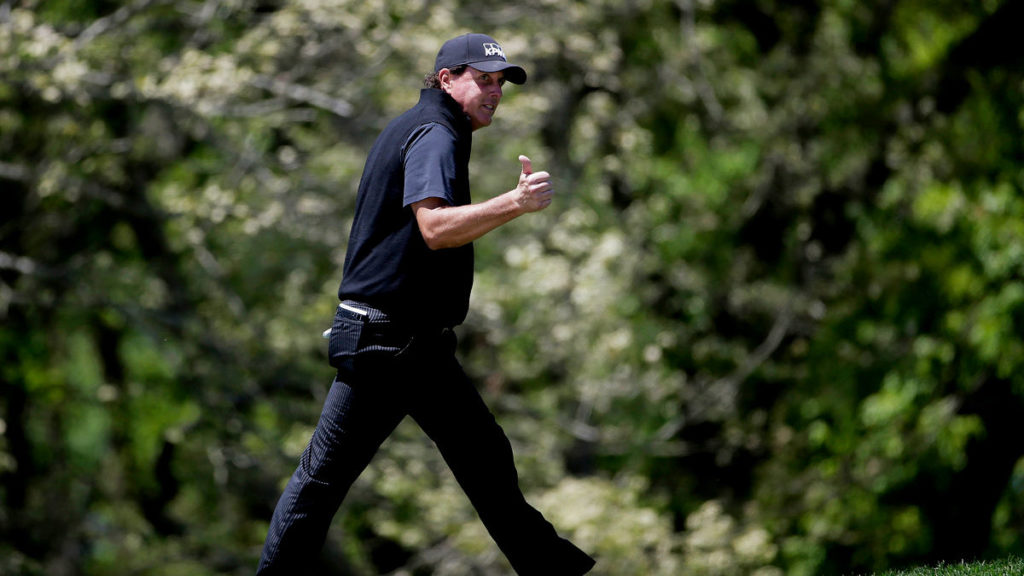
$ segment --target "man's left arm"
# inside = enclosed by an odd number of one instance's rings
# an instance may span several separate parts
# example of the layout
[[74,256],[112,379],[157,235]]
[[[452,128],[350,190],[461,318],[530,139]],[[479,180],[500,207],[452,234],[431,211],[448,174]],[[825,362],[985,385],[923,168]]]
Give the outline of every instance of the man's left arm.
[[550,175],[545,171],[533,172],[531,161],[525,156],[519,156],[522,168],[517,187],[507,192],[483,202],[461,206],[452,206],[443,199],[432,197],[415,202],[411,206],[421,233],[428,247],[434,250],[457,247],[470,243],[502,225],[524,214],[542,210],[550,205],[553,195]]

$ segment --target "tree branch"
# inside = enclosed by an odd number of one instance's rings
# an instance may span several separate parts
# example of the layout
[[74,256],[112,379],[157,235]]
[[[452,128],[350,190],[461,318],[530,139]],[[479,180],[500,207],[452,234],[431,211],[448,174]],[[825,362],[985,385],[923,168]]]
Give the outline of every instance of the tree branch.
[[[740,385],[755,371],[768,360],[781,344],[788,332],[795,315],[792,309],[795,296],[788,300],[783,309],[780,311],[766,337],[750,355],[731,373],[716,380],[704,388],[705,392],[700,395],[688,411],[691,415],[703,413],[717,404],[730,404],[734,402],[739,390]],[[659,435],[678,432],[684,423],[681,417],[676,429],[664,429],[659,431]]]
[[682,36],[686,39],[689,49],[695,58],[697,75],[694,85],[700,98],[704,105],[710,119],[717,125],[724,116],[724,110],[715,93],[708,79],[703,58],[696,40],[695,7],[692,0],[683,0],[679,4],[683,14],[682,21]]
[[28,182],[30,175],[30,171],[27,167],[23,165],[0,161],[0,178],[23,182]]
[[353,113],[353,108],[350,103],[309,87],[281,80],[270,78],[259,74],[250,80],[251,85],[268,91],[276,95],[285,97],[296,101],[305,103],[330,112],[341,117],[349,118]]
[[88,26],[75,40],[71,46],[74,51],[79,50],[99,36],[127,22],[130,18],[156,4],[165,2],[168,0],[137,0],[132,3],[121,7],[111,14],[98,19]]

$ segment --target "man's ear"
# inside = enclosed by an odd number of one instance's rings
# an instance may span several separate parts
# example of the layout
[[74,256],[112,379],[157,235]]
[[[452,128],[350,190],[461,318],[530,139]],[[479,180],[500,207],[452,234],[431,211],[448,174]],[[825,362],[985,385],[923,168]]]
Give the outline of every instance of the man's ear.
[[441,89],[446,93],[450,93],[452,79],[452,75],[450,69],[446,68],[442,68],[438,73],[438,78]]

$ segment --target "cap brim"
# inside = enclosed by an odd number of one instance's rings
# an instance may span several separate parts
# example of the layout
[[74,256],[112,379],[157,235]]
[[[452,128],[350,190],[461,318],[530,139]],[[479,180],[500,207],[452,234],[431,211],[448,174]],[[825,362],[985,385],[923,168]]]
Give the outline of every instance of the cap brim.
[[526,82],[527,75],[524,69],[516,65],[501,61],[495,60],[486,60],[477,62],[470,62],[466,64],[483,72],[495,72],[502,71],[506,80],[515,84],[521,85]]

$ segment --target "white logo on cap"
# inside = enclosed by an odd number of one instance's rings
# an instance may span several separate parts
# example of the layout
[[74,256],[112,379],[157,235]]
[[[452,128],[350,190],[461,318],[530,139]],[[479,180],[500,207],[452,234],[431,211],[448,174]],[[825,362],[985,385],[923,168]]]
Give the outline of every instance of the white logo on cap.
[[503,59],[507,58],[502,48],[499,44],[493,43],[483,43],[484,53],[485,56],[491,56],[498,55]]

